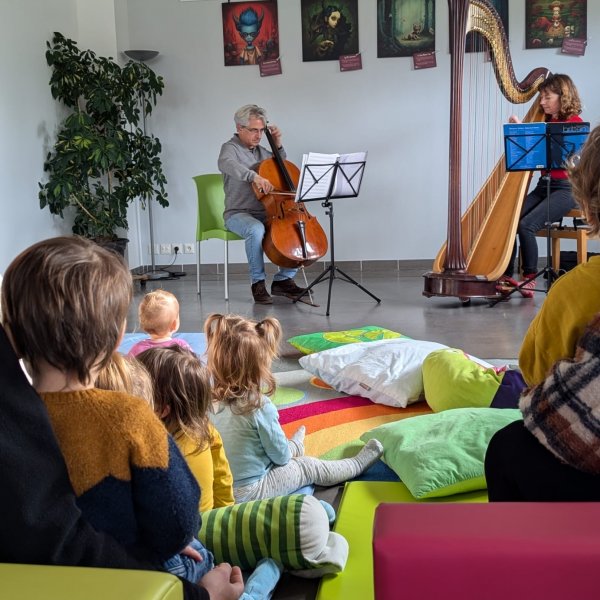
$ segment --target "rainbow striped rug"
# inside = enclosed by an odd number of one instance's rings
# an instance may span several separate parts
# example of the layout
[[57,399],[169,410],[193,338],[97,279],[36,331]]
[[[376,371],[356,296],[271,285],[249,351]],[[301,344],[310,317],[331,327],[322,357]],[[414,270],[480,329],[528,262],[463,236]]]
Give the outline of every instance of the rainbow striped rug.
[[279,409],[280,422],[288,438],[301,424],[306,427],[305,449],[307,455],[330,459],[336,459],[354,455],[363,444],[359,439],[362,433],[385,423],[432,412],[424,400],[403,408],[396,408],[374,403],[362,397],[345,395],[333,389],[303,369],[296,371],[276,374],[279,386],[272,399]]

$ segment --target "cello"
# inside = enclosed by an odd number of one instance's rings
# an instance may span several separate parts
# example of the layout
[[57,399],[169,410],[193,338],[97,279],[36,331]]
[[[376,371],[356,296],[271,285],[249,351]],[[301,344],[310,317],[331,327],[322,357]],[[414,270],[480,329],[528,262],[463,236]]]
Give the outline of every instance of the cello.
[[308,212],[303,202],[295,202],[295,195],[300,173],[297,166],[281,157],[268,126],[264,131],[274,156],[259,163],[258,172],[260,176],[270,181],[274,187],[273,192],[267,193],[252,184],[258,200],[264,204],[267,215],[263,245],[263,250],[271,262],[278,266],[286,268],[297,268],[311,265],[327,253],[328,245],[326,234],[316,218]]

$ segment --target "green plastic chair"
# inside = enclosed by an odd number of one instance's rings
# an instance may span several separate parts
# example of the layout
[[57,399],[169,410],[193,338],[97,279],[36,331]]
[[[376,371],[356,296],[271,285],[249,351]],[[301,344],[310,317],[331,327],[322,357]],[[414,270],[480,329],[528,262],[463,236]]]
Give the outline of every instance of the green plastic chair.
[[201,263],[200,244],[203,240],[214,239],[221,239],[225,242],[224,261],[225,300],[229,300],[228,283],[228,241],[243,240],[240,236],[227,230],[224,224],[223,214],[225,203],[225,198],[223,186],[223,178],[221,174],[205,174],[193,177],[197,187],[198,203],[198,211],[196,241],[197,271],[197,293],[201,295],[200,274]]

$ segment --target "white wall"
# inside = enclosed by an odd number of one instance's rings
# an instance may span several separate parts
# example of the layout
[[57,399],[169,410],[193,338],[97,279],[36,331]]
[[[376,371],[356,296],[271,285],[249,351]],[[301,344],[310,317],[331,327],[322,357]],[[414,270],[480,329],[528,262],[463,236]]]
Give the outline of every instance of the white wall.
[[45,60],[45,45],[55,31],[60,31],[69,37],[77,33],[77,18],[75,0],[3,0],[0,5],[0,79],[2,86],[0,97],[0,205],[3,209],[0,224],[0,272],[4,270],[12,258],[20,251],[35,241],[69,231],[61,219],[55,220],[45,211],[40,211],[37,197],[38,183],[42,176],[44,159],[53,142],[56,124],[60,114],[59,108],[50,95],[48,83],[50,72]]
[[[1,150],[0,159],[0,200],[4,213],[0,225],[0,272],[17,252],[38,239],[69,231],[67,224],[38,209],[37,182],[43,179],[43,160],[52,142],[59,111],[47,87],[50,73],[44,58],[45,43],[56,30],[78,41],[82,35],[94,50],[111,53],[115,39],[119,61],[125,49],[157,49],[161,54],[149,64],[165,78],[166,90],[148,125],[161,139],[171,207],[154,209],[156,242],[189,242],[195,239],[196,195],[191,177],[202,172],[215,172],[219,147],[234,131],[232,115],[240,105],[251,102],[266,106],[273,122],[282,128],[289,159],[299,164],[303,152],[348,152],[365,149],[370,153],[360,198],[339,200],[335,204],[336,259],[343,260],[406,259],[433,258],[446,235],[449,71],[447,2],[436,1],[437,68],[413,71],[411,58],[376,59],[376,0],[359,0],[360,45],[363,55],[363,71],[340,73],[336,62],[302,63],[299,0],[279,0],[279,24],[283,75],[261,78],[256,67],[223,67],[221,0],[2,0],[0,7],[0,73],[2,84],[0,99]],[[564,56],[557,50],[524,50],[525,0],[510,0],[511,51],[518,79],[538,65],[572,75],[585,102],[584,118],[594,125],[600,122],[600,82],[592,65],[599,63],[600,2],[588,2],[588,47],[585,57]],[[134,208],[130,222],[130,264],[148,262],[147,256],[138,257],[148,246],[147,213],[140,214],[140,236]],[[222,244],[208,241],[202,259],[209,262],[222,261]],[[245,262],[242,244],[232,244],[230,261]],[[327,230],[327,219],[317,202],[308,206]],[[115,16],[115,27],[109,23],[111,10]],[[183,256],[180,261],[193,262],[193,257]]]
[[[54,143],[57,127],[65,113],[52,98],[48,84],[51,72],[45,61],[46,41],[51,40],[54,31],[59,31],[68,37],[76,40],[81,48],[90,48],[101,55],[117,57],[116,20],[123,15],[122,22],[126,23],[126,12],[112,0],[1,0],[0,5],[0,79],[3,88],[0,97],[0,129],[2,136],[0,147],[0,205],[3,209],[0,224],[0,273],[16,254],[34,242],[51,236],[70,233],[70,220],[54,217],[46,210],[39,210],[38,182],[44,179],[43,165],[46,155]],[[130,247],[130,258],[137,265],[140,260],[135,244]],[[138,237],[134,208],[130,233],[135,241]],[[117,6],[121,10],[114,16]]]
[[[336,201],[335,209],[336,259],[344,260],[433,258],[446,236],[449,94],[448,13],[446,1],[436,1],[437,68],[413,71],[411,58],[376,58],[376,0],[359,0],[360,45],[363,62],[363,71],[340,73],[337,62],[303,63],[301,59],[300,1],[280,0],[278,4],[283,75],[261,78],[257,67],[223,67],[221,1],[127,0],[130,43],[135,47],[152,48],[162,52],[151,65],[165,77],[166,91],[153,117],[152,127],[163,143],[171,207],[155,211],[155,239],[160,242],[193,241],[195,233],[196,196],[191,177],[196,174],[216,171],[216,161],[220,146],[234,131],[232,115],[241,104],[256,103],[267,108],[273,122],[281,126],[289,159],[299,165],[303,152],[347,152],[367,149],[369,156],[360,198]],[[576,82],[586,103],[585,118],[595,123],[600,122],[599,83],[591,68],[600,55],[596,41],[600,27],[600,3],[588,2],[589,46],[585,57],[564,56],[556,49],[524,51],[525,0],[510,0],[511,51],[518,79],[538,65],[570,74]],[[222,260],[221,244],[215,241],[202,258],[212,262]],[[244,262],[243,245],[233,243],[231,260]],[[327,221],[318,202],[308,206],[327,229]]]

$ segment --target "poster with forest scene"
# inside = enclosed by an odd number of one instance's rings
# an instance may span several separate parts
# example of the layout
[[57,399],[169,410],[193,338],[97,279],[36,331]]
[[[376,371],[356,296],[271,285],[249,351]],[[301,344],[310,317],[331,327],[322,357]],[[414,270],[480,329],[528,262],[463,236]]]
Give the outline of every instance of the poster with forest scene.
[[587,0],[540,0],[526,0],[526,48],[530,49],[556,47],[560,48],[565,38],[587,39]]
[[377,0],[377,58],[411,56],[416,53],[435,51],[435,0]]

